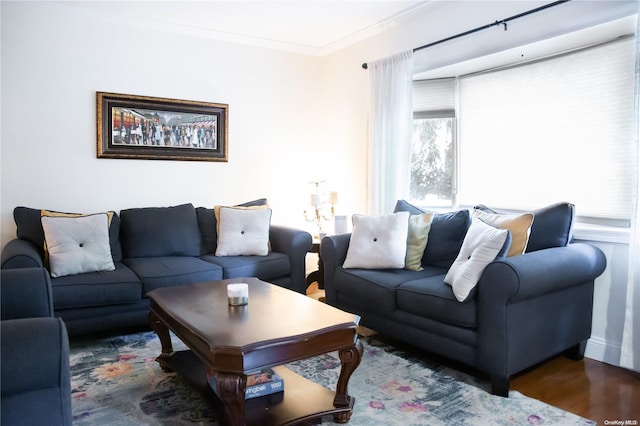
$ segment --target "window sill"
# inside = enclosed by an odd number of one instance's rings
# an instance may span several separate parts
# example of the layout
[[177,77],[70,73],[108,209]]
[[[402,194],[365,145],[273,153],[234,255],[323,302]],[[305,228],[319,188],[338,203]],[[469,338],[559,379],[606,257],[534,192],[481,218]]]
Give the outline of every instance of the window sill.
[[579,223],[575,223],[573,231],[575,240],[602,242],[625,244],[629,244],[631,231],[629,228],[624,228],[598,225]]

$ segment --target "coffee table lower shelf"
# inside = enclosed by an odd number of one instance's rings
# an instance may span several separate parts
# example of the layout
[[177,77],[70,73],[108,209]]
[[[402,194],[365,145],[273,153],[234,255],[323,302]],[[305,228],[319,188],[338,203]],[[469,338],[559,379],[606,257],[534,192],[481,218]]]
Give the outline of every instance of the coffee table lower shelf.
[[[247,425],[298,425],[315,424],[321,421],[334,421],[334,414],[347,413],[352,411],[355,398],[351,397],[349,406],[337,408],[332,404],[336,393],[302,377],[283,366],[273,368],[284,380],[284,391],[261,397],[246,400],[245,409]],[[210,388],[206,379],[206,367],[196,355],[188,350],[175,352],[170,358],[166,358],[162,361],[174,371],[182,375],[211,400],[219,419],[224,424],[227,420],[224,414],[224,404]]]

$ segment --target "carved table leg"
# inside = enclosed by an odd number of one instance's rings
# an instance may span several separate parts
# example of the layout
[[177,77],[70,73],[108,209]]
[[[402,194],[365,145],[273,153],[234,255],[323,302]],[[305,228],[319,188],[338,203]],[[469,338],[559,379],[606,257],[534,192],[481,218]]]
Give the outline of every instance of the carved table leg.
[[[352,397],[348,395],[348,382],[352,374],[360,363],[362,357],[363,347],[360,341],[356,340],[353,346],[339,351],[339,355],[341,362],[341,370],[336,389],[336,394],[334,400],[334,407],[345,407],[353,405]],[[348,422],[352,414],[352,410],[334,414],[334,422],[339,423],[344,423]]]
[[224,404],[226,413],[231,426],[245,426],[245,394],[247,378],[245,375],[234,375],[230,374],[214,373],[217,384],[217,395]]
[[170,372],[174,371],[170,367],[168,361],[172,356],[174,352],[173,351],[171,339],[169,334],[169,330],[165,324],[152,312],[150,312],[148,318],[151,327],[158,336],[161,343],[162,351],[161,355],[156,358],[156,360],[160,365],[164,372]]

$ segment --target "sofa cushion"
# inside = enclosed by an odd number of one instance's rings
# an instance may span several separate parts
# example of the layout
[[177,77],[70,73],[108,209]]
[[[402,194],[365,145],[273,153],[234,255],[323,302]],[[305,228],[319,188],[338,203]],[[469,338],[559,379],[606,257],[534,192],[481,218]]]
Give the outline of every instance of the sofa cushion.
[[409,225],[407,241],[407,251],[405,259],[405,269],[418,271],[423,269],[421,262],[428,240],[428,236],[433,218],[433,213],[424,213],[422,214],[411,215],[409,219]]
[[406,211],[413,215],[425,213],[426,212],[422,209],[410,203],[405,200],[398,200],[395,205],[394,212]]
[[527,247],[526,252],[530,252],[548,248],[565,246],[571,242],[573,235],[573,225],[575,217],[575,205],[567,202],[560,202],[533,211],[535,218],[531,230],[529,241]]
[[214,208],[197,207],[196,210],[198,224],[201,236],[200,255],[203,255],[215,252],[217,240],[217,226],[215,216]]
[[[25,207],[16,207],[14,210],[14,218],[17,228],[17,238],[29,241],[37,247],[43,257],[44,255],[44,233],[41,222],[42,210]],[[112,215],[109,230],[109,239],[112,258],[114,262],[118,262],[122,260],[122,251],[119,238],[120,232],[120,217],[114,212],[108,212]],[[53,213],[73,215],[77,215],[80,213],[65,213],[48,210]]]
[[337,292],[347,295],[347,298],[353,300],[353,304],[371,312],[375,312],[379,315],[391,312],[397,308],[396,299],[396,290],[406,282],[421,278],[445,274],[446,270],[439,268],[426,267],[421,271],[412,271],[404,269],[384,269],[380,270],[362,269],[336,269],[333,282]]
[[115,269],[109,243],[109,215],[105,213],[101,214],[84,215],[76,217],[62,216],[50,216],[44,212],[41,219],[44,232],[49,264],[52,278],[81,273],[101,271],[111,271]]
[[376,216],[353,215],[353,229],[343,267],[348,268],[383,269],[390,268],[404,268],[407,245],[408,226],[409,212],[400,212],[388,215]]
[[220,257],[212,255],[201,256],[201,259],[221,267],[223,271],[223,279],[243,277],[256,277],[262,280],[268,281],[271,279],[288,275],[290,272],[290,264],[289,257],[284,254],[275,252],[271,252],[265,256],[234,256]]
[[133,258],[124,259],[123,262],[137,274],[142,281],[142,294],[145,295],[156,288],[181,285],[222,279],[222,268],[218,265],[210,263],[195,257],[175,256],[167,256],[163,257]]
[[477,328],[476,300],[472,299],[464,303],[459,303],[456,298],[451,287],[444,282],[444,274],[434,276],[406,282],[397,288],[396,295],[398,308],[403,311],[423,317],[452,324],[458,326]]
[[[445,268],[449,268],[458,255],[468,228],[471,221],[469,212],[467,209],[451,212],[434,214],[430,229],[427,243],[422,261],[422,266],[432,266]],[[427,212],[403,200],[398,200],[393,211],[405,211],[411,214],[421,214]]]
[[134,303],[140,301],[142,294],[142,284],[138,277],[130,269],[120,262],[114,262],[115,270],[104,272],[94,272],[72,275],[51,279],[54,309],[62,309],[101,306]]
[[234,207],[218,206],[215,208],[216,214],[218,241],[215,256],[266,256],[269,252],[269,233],[272,210],[266,207]]
[[445,277],[444,282],[452,286],[454,294],[458,301],[463,302],[470,296],[486,266],[501,254],[505,255],[510,244],[510,230],[495,228],[476,218],[472,223],[465,237],[459,254],[447,273]]
[[449,268],[458,255],[471,221],[468,209],[445,213],[435,215],[432,222],[429,237],[422,262],[425,265]]
[[[211,254],[215,253],[217,241],[217,224],[215,214],[215,210],[212,208],[198,207],[196,211],[198,223],[201,235],[201,244],[200,255]],[[268,206],[268,200],[265,198],[261,198],[236,205],[241,207],[264,206]]]
[[181,256],[200,256],[200,233],[195,208],[191,203],[170,207],[152,207],[121,210],[121,241],[124,259],[143,257]]
[[526,249],[530,234],[531,229],[534,219],[534,214],[529,212],[518,214],[502,214],[490,213],[480,208],[480,206],[475,206],[472,213],[472,218],[478,218],[484,222],[494,227],[504,229],[509,229],[512,240],[507,256],[512,256],[524,254]]

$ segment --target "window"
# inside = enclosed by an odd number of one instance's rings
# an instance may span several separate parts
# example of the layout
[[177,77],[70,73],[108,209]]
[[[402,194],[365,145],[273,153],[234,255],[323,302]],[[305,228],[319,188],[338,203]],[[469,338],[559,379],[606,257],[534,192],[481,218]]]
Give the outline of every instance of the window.
[[435,100],[442,97],[434,88],[438,81],[415,83],[414,94],[421,89],[422,93],[414,106],[415,136],[413,157],[419,165],[412,169],[411,197],[429,204],[430,191],[440,195],[444,186],[433,156],[448,153],[436,161],[448,162],[451,172],[451,199],[454,205],[469,206],[480,203],[504,210],[528,210],[559,201],[569,201],[576,204],[577,212],[581,217],[613,219],[622,224],[631,217],[631,198],[635,175],[633,128],[635,51],[633,37],[629,37],[520,65],[459,77],[456,84],[449,85],[451,99],[457,99],[451,134],[453,139],[450,152],[443,150],[444,142],[435,142],[430,135],[445,134],[442,118],[428,118],[429,111],[442,110],[440,105],[424,105],[430,89]]
[[422,118],[418,115],[414,119],[414,128],[412,140],[410,198],[432,206],[451,206],[453,198],[452,182],[453,176],[453,151],[454,117],[432,118]]
[[411,201],[418,204],[433,206],[449,207],[453,205],[454,190],[455,114],[454,106],[455,94],[455,80],[451,79],[419,81],[414,83],[413,97],[414,123],[411,154],[411,179],[409,188]]

